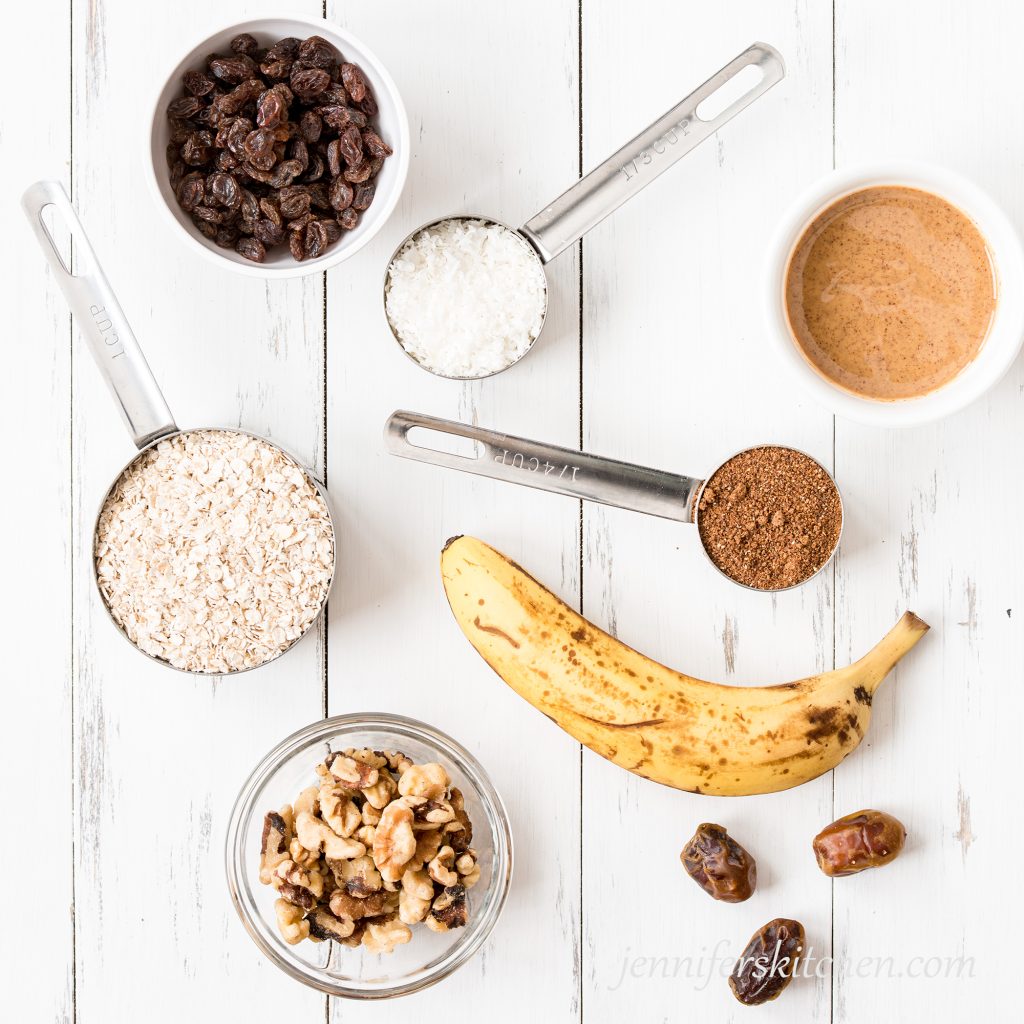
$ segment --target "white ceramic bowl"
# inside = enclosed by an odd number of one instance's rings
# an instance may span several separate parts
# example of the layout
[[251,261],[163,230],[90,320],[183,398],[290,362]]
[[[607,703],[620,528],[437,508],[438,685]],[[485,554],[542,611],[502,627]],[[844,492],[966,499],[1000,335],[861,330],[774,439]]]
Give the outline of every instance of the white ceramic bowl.
[[[945,417],[967,406],[997,383],[1012,365],[1024,339],[1024,251],[1018,231],[1002,209],[980,188],[960,175],[931,164],[909,162],[862,166],[834,172],[818,180],[799,197],[783,218],[770,244],[765,267],[764,286],[768,339],[784,367],[816,400],[841,416],[875,425],[893,427],[918,425]],[[802,355],[790,331],[785,308],[786,271],[793,251],[805,229],[816,216],[839,199],[864,187],[895,185],[924,189],[945,199],[965,213],[975,223],[988,244],[997,278],[997,305],[989,333],[976,358],[961,373],[936,391],[913,399],[882,401],[856,396],[825,379]]]
[[[153,102],[143,166],[153,194],[172,229],[190,248],[217,264],[243,274],[266,279],[295,277],[320,272],[349,258],[369,242],[387,221],[398,201],[406,180],[410,157],[410,138],[406,110],[391,76],[371,50],[353,35],[323,19],[299,17],[259,17],[224,27],[202,37],[167,74],[159,76],[160,87]],[[377,178],[375,198],[354,230],[347,232],[320,257],[300,262],[294,261],[285,244],[268,251],[266,262],[258,265],[232,250],[220,248],[196,230],[189,216],[180,209],[169,180],[165,151],[171,134],[165,111],[171,100],[182,94],[181,77],[186,70],[205,67],[205,57],[214,52],[228,53],[230,39],[243,32],[251,33],[261,44],[268,45],[288,35],[303,38],[316,34],[330,41],[347,60],[360,66],[370,84],[380,111],[375,120],[382,138],[394,149]]]

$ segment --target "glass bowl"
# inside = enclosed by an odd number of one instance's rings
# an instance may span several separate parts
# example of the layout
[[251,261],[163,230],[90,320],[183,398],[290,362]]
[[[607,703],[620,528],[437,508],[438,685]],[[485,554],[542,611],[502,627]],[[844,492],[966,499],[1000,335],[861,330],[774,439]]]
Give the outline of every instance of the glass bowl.
[[[381,999],[417,992],[441,980],[470,959],[486,939],[504,907],[512,872],[512,841],[505,807],[484,771],[471,754],[445,734],[419,721],[383,713],[358,713],[318,721],[285,739],[254,768],[237,798],[227,830],[226,866],[229,891],[244,926],[261,951],[278,967],[297,980],[328,994],[355,999]],[[473,848],[477,851],[481,877],[468,892],[468,924],[463,928],[437,934],[422,924],[412,926],[413,939],[388,954],[373,954],[361,947],[353,949],[334,942],[286,944],[278,930],[274,908],[277,891],[259,881],[260,849],[264,815],[294,801],[298,794],[316,781],[315,766],[330,753],[351,747],[401,751],[416,763],[437,762],[446,768],[454,786],[460,787],[473,828]]]

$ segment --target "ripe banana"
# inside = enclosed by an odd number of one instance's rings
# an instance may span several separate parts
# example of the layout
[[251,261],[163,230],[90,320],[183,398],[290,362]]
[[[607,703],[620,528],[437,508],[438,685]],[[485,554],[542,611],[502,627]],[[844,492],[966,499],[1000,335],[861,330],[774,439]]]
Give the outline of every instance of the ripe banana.
[[735,687],[707,682],[673,671],[634,651],[581,617],[514,563],[478,539],[460,536],[449,541],[440,557],[443,582],[455,618],[474,647],[506,683],[576,739],[604,757],[642,777],[682,790],[711,795],[743,795],[780,791],[806,782],[832,769],[857,747],[869,725],[873,693],[886,675],[930,628],[909,611],[869,654],[848,667],[775,686]]

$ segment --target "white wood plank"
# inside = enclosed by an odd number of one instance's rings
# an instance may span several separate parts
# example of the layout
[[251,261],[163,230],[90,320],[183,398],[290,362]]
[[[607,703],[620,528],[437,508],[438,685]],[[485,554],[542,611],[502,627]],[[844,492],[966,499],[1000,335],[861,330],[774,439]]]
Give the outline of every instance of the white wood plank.
[[[228,899],[223,867],[223,832],[232,802],[251,766],[284,735],[320,715],[324,666],[322,637],[309,636],[286,659],[252,673],[219,681],[194,679],[153,664],[126,645],[107,621],[87,572],[93,512],[111,478],[131,452],[131,445],[86,353],[75,351],[74,476],[76,489],[75,618],[78,825],[76,853],[78,910],[77,1007],[79,1021],[178,1020],[184,997],[209,1020],[256,1016],[272,1005],[286,1005],[298,1019],[322,1019],[323,998],[290,982],[257,956]],[[99,4],[82,1],[74,5],[74,119],[75,197],[81,216],[180,425],[236,425],[267,435],[318,466],[323,447],[322,279],[316,277],[266,286],[202,262],[168,231],[139,174],[149,92],[211,22],[243,19],[246,8],[221,0],[154,7],[114,0]],[[289,0],[277,8],[316,15],[320,3]]]
[[401,406],[575,446],[578,435],[578,265],[569,253],[550,266],[551,314],[538,348],[515,368],[486,382],[468,385],[433,378],[404,358],[388,331],[379,299],[386,262],[404,235],[424,221],[449,213],[484,213],[519,224],[575,179],[578,166],[577,4],[531,0],[505,7],[461,1],[438,6],[409,1],[387,5],[331,5],[332,16],[367,40],[390,68],[409,107],[414,148],[409,183],[396,215],[360,258],[329,272],[329,482],[343,512],[342,579],[331,605],[329,706],[332,713],[377,707],[417,716],[449,732],[478,755],[508,805],[517,844],[515,878],[507,909],[483,952],[450,982],[399,1003],[359,1007],[333,1005],[333,1019],[396,1020],[456,1012],[456,1006],[497,1019],[576,1020],[579,1014],[579,748],[503,686],[469,646],[452,620],[441,586],[437,559],[447,536],[474,533],[517,558],[575,603],[579,592],[578,504],[398,460],[384,453],[380,434],[388,414]]
[[[70,158],[70,66],[58,58],[41,74],[8,57],[0,74],[0,92],[9,99],[0,104],[0,178],[7,240],[0,262],[5,318],[5,373],[0,389],[0,433],[3,437],[5,469],[0,489],[0,526],[6,539],[0,607],[8,645],[4,668],[3,752],[0,756],[0,806],[22,809],[18,827],[31,837],[28,843],[10,838],[0,849],[0,869],[16,902],[32,886],[30,918],[44,939],[45,957],[35,936],[15,927],[4,928],[0,943],[0,984],[15,1019],[30,1024],[70,1023],[73,1015],[72,762],[70,515],[74,499],[69,468],[71,378],[69,344],[71,318],[17,204],[24,189],[36,179],[66,175]],[[61,56],[70,50],[67,3],[45,0],[38,4],[18,6],[7,12],[9,39],[37,40],[41,24],[48,24],[46,46]],[[31,100],[24,103],[25,75],[31,75]],[[24,875],[30,859],[32,883]]]
[[[1024,700],[1021,688],[1024,542],[1012,522],[1024,493],[1019,469],[1024,374],[1019,363],[986,400],[936,426],[890,434],[838,421],[836,455],[840,480],[858,513],[851,519],[848,545],[857,555],[840,563],[837,656],[862,647],[902,608],[910,605],[932,625],[934,631],[877,696],[867,754],[836,775],[836,813],[877,805],[903,819],[909,833],[907,852],[891,869],[834,883],[836,956],[846,963],[836,976],[834,1020],[1006,1018],[1011,1014],[1007,980],[1017,975],[1013,942],[1019,927],[1019,900],[1004,885],[1007,855],[1023,841],[1012,762]],[[970,6],[916,2],[897,4],[841,2],[837,6],[837,165],[900,156],[937,161],[973,177],[1021,224],[1024,209],[1019,186],[1024,165],[1017,43],[1024,15],[1018,4],[988,1]],[[882,958],[880,978],[856,972],[861,957]]]
[[[790,443],[831,464],[832,421],[783,384],[762,342],[760,263],[770,231],[798,179],[826,171],[831,163],[831,11],[821,3],[741,3],[700,7],[653,1],[631,5],[584,4],[584,153],[590,166],[758,38],[778,46],[787,61],[787,78],[589,236],[584,243],[584,437],[587,450],[703,477],[737,449],[768,442]],[[799,918],[817,950],[830,943],[830,887],[807,859],[807,843],[831,813],[831,780],[827,777],[788,793],[737,800],[694,796],[650,784],[588,754],[584,774],[584,1009],[587,1020],[737,1019],[744,1014],[725,984],[730,965],[701,966],[699,958],[738,956],[754,931],[775,916]],[[832,574],[798,590],[773,597],[746,592],[721,577],[703,558],[695,529],[622,511],[585,509],[584,612],[633,647],[700,677],[735,683],[783,681],[832,666]],[[685,876],[677,855],[700,821],[716,821],[726,826],[758,859],[760,882],[755,896],[740,906],[712,902]],[[829,980],[797,980],[783,998],[756,1011],[760,1020],[828,1020]]]

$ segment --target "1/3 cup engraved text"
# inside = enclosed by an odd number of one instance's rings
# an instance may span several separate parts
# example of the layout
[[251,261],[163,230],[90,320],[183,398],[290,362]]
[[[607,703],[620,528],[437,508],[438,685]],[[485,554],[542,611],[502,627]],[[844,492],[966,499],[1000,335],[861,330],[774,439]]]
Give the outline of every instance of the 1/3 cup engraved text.
[[683,137],[689,134],[690,118],[684,118],[655,140],[648,149],[641,150],[635,157],[620,168],[627,180],[631,180],[641,173],[642,168],[653,163],[656,157],[665,153]]

